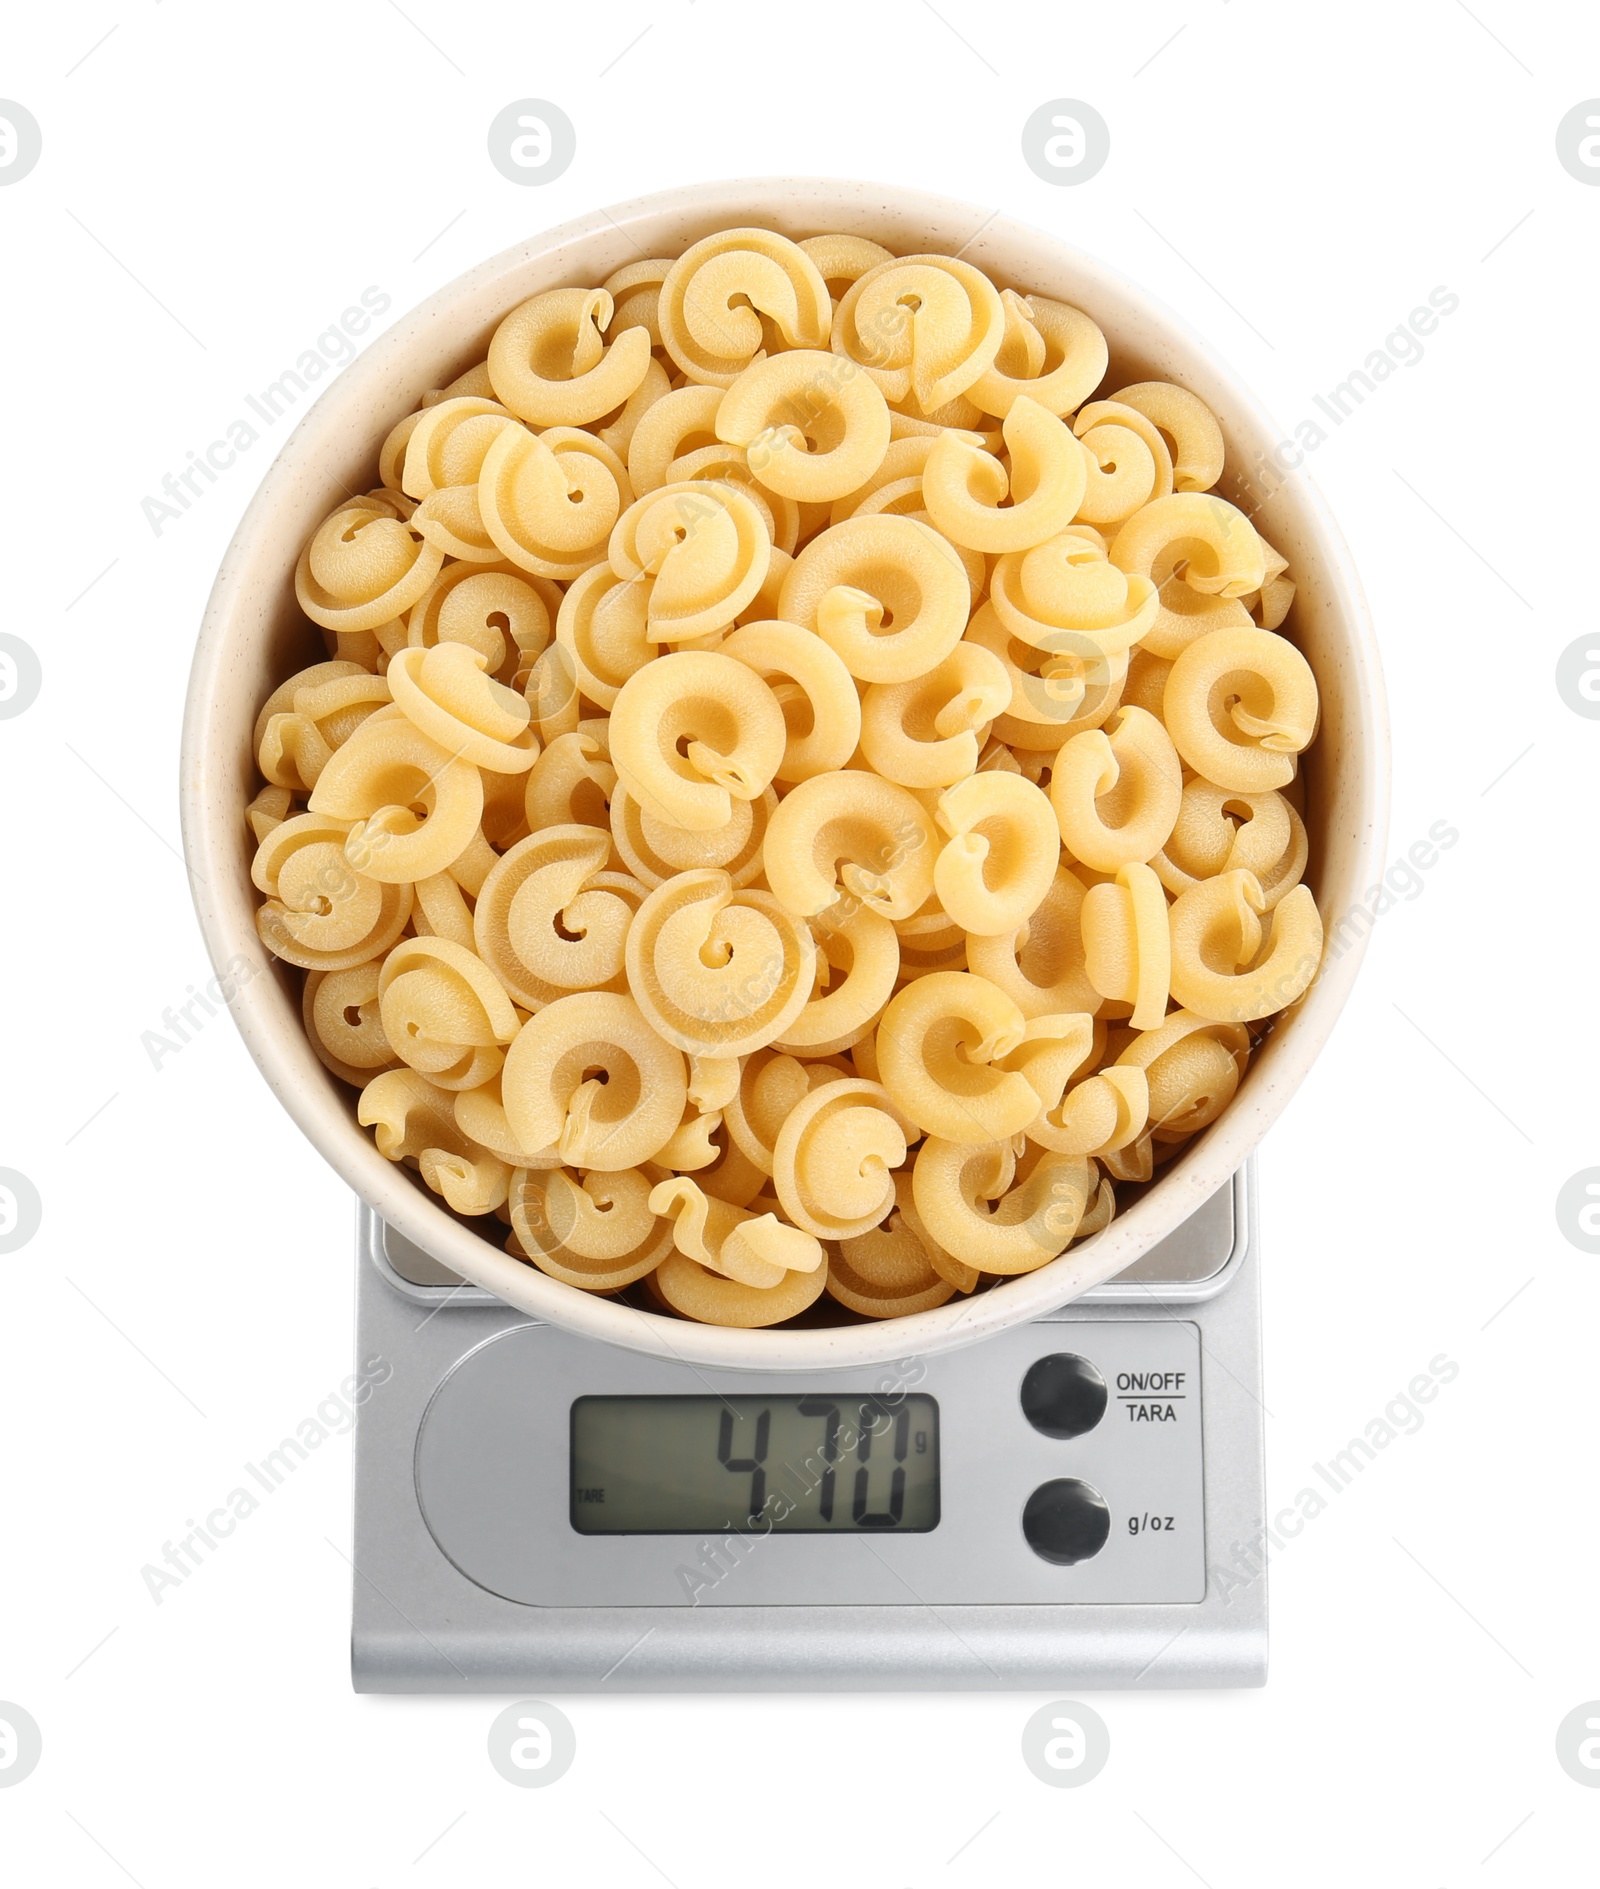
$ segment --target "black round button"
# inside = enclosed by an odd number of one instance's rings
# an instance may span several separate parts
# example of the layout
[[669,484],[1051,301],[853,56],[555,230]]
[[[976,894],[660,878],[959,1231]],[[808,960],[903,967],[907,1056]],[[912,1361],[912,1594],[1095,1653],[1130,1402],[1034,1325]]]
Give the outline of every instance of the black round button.
[[1093,1429],[1104,1415],[1108,1397],[1106,1382],[1091,1361],[1072,1353],[1057,1353],[1038,1359],[1027,1372],[1022,1383],[1020,1395],[1023,1412],[1034,1428],[1055,1439],[1070,1439]]
[[1103,1548],[1110,1532],[1110,1514],[1104,1499],[1092,1485],[1079,1479],[1068,1478],[1049,1481],[1035,1490],[1025,1505],[1022,1520],[1024,1536],[1035,1553],[1053,1565],[1068,1566],[1091,1558]]

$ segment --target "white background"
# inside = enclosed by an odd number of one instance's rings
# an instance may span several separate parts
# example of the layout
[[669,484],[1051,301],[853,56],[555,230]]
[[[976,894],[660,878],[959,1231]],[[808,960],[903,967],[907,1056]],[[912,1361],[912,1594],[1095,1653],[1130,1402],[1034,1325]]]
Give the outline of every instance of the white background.
[[[1595,1113],[1593,778],[1600,727],[1563,706],[1554,660],[1594,623],[1595,235],[1600,199],[1556,163],[1556,122],[1600,87],[1600,22],[1572,7],[1449,0],[1283,6],[1255,0],[1065,9],[906,1],[798,13],[711,0],[538,9],[472,0],[282,0],[270,7],[110,1],[11,11],[0,47],[0,89],[40,119],[45,155],[31,177],[2,190],[6,627],[39,651],[44,693],[0,731],[5,1051],[0,1160],[37,1184],[43,1230],[0,1264],[0,1693],[42,1724],[43,1764],[0,1800],[0,1867],[18,1884],[363,1883],[761,1880],[927,1886],[1097,1874],[1147,1886],[1588,1881],[1600,1843],[1600,1800],[1557,1766],[1556,1724],[1600,1689],[1596,1627],[1595,1362],[1600,1263],[1562,1239],[1553,1208],[1560,1184],[1600,1159]],[[347,1375],[352,1353],[351,1201],[269,1096],[224,1017],[155,1070],[141,1040],[207,971],[177,852],[176,740],[192,642],[214,568],[286,421],[157,538],[139,506],[372,284],[403,310],[524,233],[650,189],[717,176],[791,172],[907,181],[1035,221],[1154,289],[1232,362],[1289,430],[1441,284],[1461,306],[1315,453],[1311,468],[1349,537],[1377,619],[1395,719],[1394,858],[1443,819],[1461,838],[1382,921],[1343,1026],[1263,1151],[1269,1488],[1276,1509],[1441,1352],[1460,1376],[1273,1565],[1273,1675],[1259,1693],[1098,1695],[1112,1756],[1087,1788],[1048,1790],[1022,1764],[1019,1730],[1044,1696],[569,1700],[578,1760],[553,1789],[515,1791],[486,1762],[484,1732],[502,1701],[354,1698],[348,1684],[350,1444],[332,1440],[190,1580],[155,1606],[139,1572]],[[559,182],[519,189],[488,165],[484,130],[506,102],[548,96],[577,124],[577,159]],[[1053,188],[1022,163],[1019,128],[1040,102],[1090,100],[1111,125],[1111,161],[1091,183]]]

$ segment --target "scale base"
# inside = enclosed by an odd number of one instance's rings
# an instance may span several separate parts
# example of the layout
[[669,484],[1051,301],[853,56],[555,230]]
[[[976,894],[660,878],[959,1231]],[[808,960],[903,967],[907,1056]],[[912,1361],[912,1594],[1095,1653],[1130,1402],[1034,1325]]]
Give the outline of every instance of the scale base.
[[[1178,1341],[1198,1350],[1199,1407],[1186,1407],[1194,1460],[1172,1501],[1185,1538],[1179,1555],[1157,1542],[1142,1561],[1119,1531],[1134,1521],[1103,1470],[1114,1535],[1099,1560],[1053,1571],[1013,1548],[1009,1519],[965,1539],[947,1517],[923,1542],[946,1536],[937,1562],[914,1561],[904,1541],[851,1565],[868,1603],[816,1604],[825,1580],[781,1600],[785,1536],[749,1558],[756,1574],[717,1583],[699,1603],[637,1605],[639,1583],[592,1581],[550,1585],[561,1605],[507,1596],[539,1583],[514,1570],[573,1553],[566,1513],[541,1533],[504,1495],[519,1455],[509,1434],[491,1430],[442,1473],[421,1447],[440,1388],[464,1360],[512,1334],[535,1366],[523,1380],[563,1411],[570,1388],[682,1378],[681,1391],[757,1392],[814,1380],[709,1372],[636,1358],[547,1327],[448,1274],[359,1208],[358,1359],[393,1366],[357,1421],[352,1672],[356,1691],[388,1693],[934,1691],[1153,1689],[1260,1686],[1267,1667],[1266,1575],[1240,1583],[1238,1547],[1262,1536],[1264,1496],[1254,1164],[1127,1273],[1049,1316],[959,1352],[929,1358],[920,1388],[1013,1421],[1022,1351],[1114,1355],[1141,1341],[1156,1355]],[[450,1533],[418,1493],[442,1474],[460,1516]],[[546,1430],[541,1473],[565,1473],[566,1434]],[[991,1563],[1006,1603],[959,1597],[983,1592]],[[1101,1451],[1123,1449],[1107,1424]],[[1168,1598],[1132,1598],[1151,1584]],[[704,1545],[682,1538],[680,1560]],[[1095,1438],[1053,1446],[1071,1453]],[[1213,1565],[1233,1574],[1219,1588]]]

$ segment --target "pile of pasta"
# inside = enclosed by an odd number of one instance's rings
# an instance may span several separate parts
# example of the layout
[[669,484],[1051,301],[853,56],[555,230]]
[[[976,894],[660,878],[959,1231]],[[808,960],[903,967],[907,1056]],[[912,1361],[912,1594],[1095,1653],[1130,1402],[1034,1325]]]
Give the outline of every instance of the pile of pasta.
[[972,263],[833,233],[804,241],[744,227],[620,269],[602,285],[536,293],[501,320],[482,363],[429,394],[381,442],[377,487],[338,506],[302,552],[295,592],[330,653],[270,695],[253,736],[265,785],[249,807],[261,939],[304,976],[304,1026],[384,1155],[556,1281],[720,1324],[762,1327],[800,1316],[822,1295],[867,1318],[916,1313],[1044,1265],[1112,1219],[1116,1185],[1140,1183],[1226,1107],[1268,1018],[1305,994],[1322,958],[1296,764],[1318,724],[1314,675],[1283,629],[1294,591],[1283,559],[1214,488],[1225,458],[1216,418],[1182,386],[1148,380],[1096,398],[1109,361],[1102,331],[1076,307],[996,285]]

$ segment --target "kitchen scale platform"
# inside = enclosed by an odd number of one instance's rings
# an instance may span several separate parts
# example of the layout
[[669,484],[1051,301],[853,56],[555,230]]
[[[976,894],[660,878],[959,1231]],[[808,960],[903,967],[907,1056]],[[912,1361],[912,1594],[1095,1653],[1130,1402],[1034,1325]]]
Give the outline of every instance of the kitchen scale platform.
[[534,1320],[446,1271],[363,1207],[358,1210],[358,1360],[393,1368],[360,1411],[357,1428],[352,1670],[359,1692],[970,1690],[1262,1685],[1266,1667],[1265,1577],[1221,1595],[1207,1568],[1261,1531],[1264,1502],[1255,1186],[1252,1162],[1129,1270],[1054,1313],[952,1352],[837,1373],[724,1373],[614,1349]]

